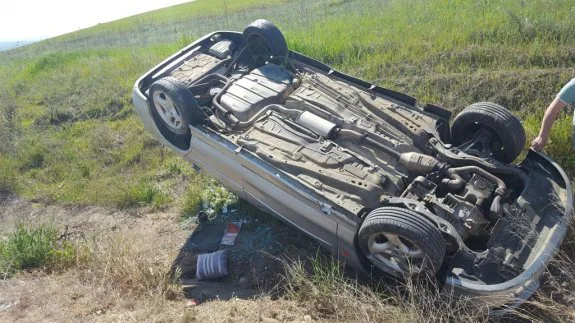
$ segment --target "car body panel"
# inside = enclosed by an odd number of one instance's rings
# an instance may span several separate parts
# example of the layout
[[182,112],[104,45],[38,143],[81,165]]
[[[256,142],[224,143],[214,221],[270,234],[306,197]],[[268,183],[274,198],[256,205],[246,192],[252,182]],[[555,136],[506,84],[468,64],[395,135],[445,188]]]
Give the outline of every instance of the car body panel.
[[[219,31],[205,36],[162,62],[138,79],[133,89],[133,104],[146,129],[156,138],[202,171],[213,177],[240,197],[307,233],[340,259],[368,274],[372,272],[358,248],[356,238],[362,219],[355,214],[346,211],[264,160],[220,135],[200,126],[190,128],[190,135],[182,145],[175,144],[166,139],[166,134],[159,129],[151,114],[146,92],[150,85],[176,67],[204,43],[217,35],[240,42],[242,33]],[[516,306],[531,295],[538,285],[540,277],[565,235],[573,209],[573,196],[570,182],[564,171],[548,157],[538,152],[530,151],[518,167],[535,174],[543,174],[553,182],[547,189],[548,193],[557,195],[558,208],[547,209],[534,205],[543,213],[539,216],[544,218],[548,212],[550,217],[560,220],[550,222],[552,226],[545,228],[547,242],[534,242],[540,249],[521,274],[511,280],[498,284],[480,284],[453,276],[446,276],[444,293],[472,297],[479,296],[488,300],[491,307],[504,306]],[[334,70],[326,65],[299,53],[290,51],[289,57],[339,80],[352,84],[358,88],[384,96],[389,100],[418,111],[441,122],[442,127],[438,127],[438,137],[449,142],[448,120],[451,113],[447,110],[431,105],[419,108],[413,97],[377,86]],[[533,201],[533,194],[540,194],[541,187],[535,181],[524,188],[522,195],[531,200],[523,200],[525,206]]]

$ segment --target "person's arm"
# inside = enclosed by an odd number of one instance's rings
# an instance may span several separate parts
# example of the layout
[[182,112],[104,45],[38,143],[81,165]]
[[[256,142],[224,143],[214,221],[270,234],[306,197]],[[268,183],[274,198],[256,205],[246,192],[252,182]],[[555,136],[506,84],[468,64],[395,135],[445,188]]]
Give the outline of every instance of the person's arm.
[[560,110],[566,106],[567,104],[558,97],[553,100],[546,110],[541,124],[541,128],[537,137],[532,141],[531,148],[538,151],[542,150],[548,140],[550,131],[555,120]]
[[542,150],[546,143],[547,143],[552,126],[559,112],[568,104],[575,102],[575,79],[573,79],[565,85],[561,90],[557,96],[553,101],[548,107],[545,112],[542,122],[541,127],[539,134],[533,141],[530,147],[535,150]]

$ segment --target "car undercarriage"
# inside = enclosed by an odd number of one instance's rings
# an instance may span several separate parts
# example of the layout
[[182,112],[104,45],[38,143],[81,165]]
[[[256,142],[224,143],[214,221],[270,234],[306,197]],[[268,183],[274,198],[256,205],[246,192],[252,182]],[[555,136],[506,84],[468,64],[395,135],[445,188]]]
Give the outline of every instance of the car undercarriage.
[[[394,276],[432,274],[463,294],[489,296],[502,292],[520,298],[530,294],[544,265],[552,255],[563,236],[572,208],[572,189],[563,171],[546,156],[530,151],[519,165],[510,164],[522,154],[525,143],[525,133],[519,119],[501,105],[485,102],[474,103],[458,114],[450,125],[448,111],[432,105],[420,106],[409,96],[369,84],[333,70],[329,67],[288,49],[283,36],[271,22],[258,20],[247,27],[243,33],[217,32],[204,37],[151,70],[137,82],[134,91],[134,103],[146,127],[168,146],[243,198],[308,233],[337,255],[369,273],[375,270]],[[510,304],[508,298],[494,304]]]

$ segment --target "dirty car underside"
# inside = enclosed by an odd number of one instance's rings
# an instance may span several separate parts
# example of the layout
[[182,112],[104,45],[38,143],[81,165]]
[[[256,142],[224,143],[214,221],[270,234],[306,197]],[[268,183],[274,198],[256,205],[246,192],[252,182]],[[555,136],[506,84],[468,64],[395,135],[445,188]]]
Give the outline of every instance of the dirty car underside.
[[525,134],[520,121],[507,110],[497,104],[482,102],[467,107],[449,124],[450,112],[431,105],[422,107],[411,97],[352,78],[300,54],[289,51],[279,30],[268,21],[258,20],[247,27],[243,33],[221,32],[210,34],[165,61],[138,80],[134,90],[134,103],[147,128],[166,144],[252,203],[283,218],[322,242],[335,253],[368,272],[376,270],[396,276],[435,274],[461,294],[507,297],[500,304],[528,296],[536,286],[538,278],[563,237],[572,207],[572,191],[564,172],[546,156],[532,151],[517,165],[511,164],[523,151]]

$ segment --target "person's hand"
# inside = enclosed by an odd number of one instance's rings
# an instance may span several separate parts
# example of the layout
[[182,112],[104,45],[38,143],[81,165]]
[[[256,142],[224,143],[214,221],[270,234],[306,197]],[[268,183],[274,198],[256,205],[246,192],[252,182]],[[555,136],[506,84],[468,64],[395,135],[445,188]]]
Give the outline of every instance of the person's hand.
[[537,136],[532,142],[531,147],[533,150],[540,151],[542,150],[547,142],[547,138],[541,137],[543,136]]

